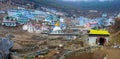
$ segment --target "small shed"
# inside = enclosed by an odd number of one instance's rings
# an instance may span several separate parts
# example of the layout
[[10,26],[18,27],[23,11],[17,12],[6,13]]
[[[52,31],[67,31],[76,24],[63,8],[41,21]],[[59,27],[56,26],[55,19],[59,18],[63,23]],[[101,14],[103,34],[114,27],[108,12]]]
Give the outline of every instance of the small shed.
[[95,30],[91,29],[89,32],[89,36],[88,41],[90,46],[99,45],[103,45],[107,43],[108,43],[110,33],[109,35],[109,32],[106,30]]

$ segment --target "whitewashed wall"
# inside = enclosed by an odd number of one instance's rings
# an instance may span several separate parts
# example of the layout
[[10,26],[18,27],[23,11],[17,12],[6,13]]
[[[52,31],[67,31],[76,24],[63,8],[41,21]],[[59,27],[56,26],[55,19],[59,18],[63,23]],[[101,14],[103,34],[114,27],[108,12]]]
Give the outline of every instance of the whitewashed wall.
[[[89,37],[89,40],[88,41],[90,46],[95,46],[96,45],[96,41],[97,37]],[[105,37],[106,41],[106,43],[108,43],[109,37]]]

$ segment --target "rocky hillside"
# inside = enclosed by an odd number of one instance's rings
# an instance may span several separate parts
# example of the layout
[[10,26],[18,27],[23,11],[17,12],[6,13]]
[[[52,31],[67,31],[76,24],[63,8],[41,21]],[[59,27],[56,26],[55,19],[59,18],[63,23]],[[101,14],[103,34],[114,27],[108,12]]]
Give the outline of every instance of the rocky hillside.
[[110,11],[108,12],[112,11],[111,12],[120,10],[119,5],[120,5],[120,1],[118,0],[116,0],[112,2],[107,2],[109,1],[104,2],[100,2],[96,1],[92,2],[65,2],[61,0],[27,0],[25,1],[33,2],[38,5],[41,5],[54,7],[66,9],[72,9],[70,8],[80,10],[93,9],[99,10]]
[[68,9],[69,11],[69,9],[84,10],[89,10],[93,9],[98,10],[102,10],[110,12],[111,10],[111,12],[115,11],[119,11],[120,10],[119,6],[120,8],[119,4],[120,6],[120,1],[118,0],[116,0],[112,2],[107,2],[109,1],[104,2],[100,2],[96,1],[92,2],[65,2],[61,0],[11,0],[12,2],[12,4],[27,5],[27,4],[34,5],[34,7],[45,6],[49,7],[53,7],[63,9]]
[[119,40],[120,36],[120,18],[115,18],[115,23],[110,29],[111,34],[110,37],[111,39],[110,44],[112,44],[116,43],[118,46],[120,43],[120,38]]
[[[32,8],[36,8],[34,9],[38,8],[38,10],[41,6],[44,7],[42,6],[50,8],[54,8],[58,10],[60,10],[66,12],[70,15],[77,14],[75,15],[82,16],[86,16],[90,18],[93,17],[91,18],[96,17],[97,17],[101,15],[101,13],[105,13],[104,12],[111,16],[115,13],[116,13],[120,12],[120,7],[119,9],[120,5],[119,7],[120,3],[120,1],[118,0],[113,1],[115,2],[95,2],[97,1],[93,2],[65,2],[61,0],[10,0],[12,1],[11,4],[11,5],[15,7],[16,6],[26,7],[26,5],[28,9],[28,7]],[[88,11],[89,13],[89,10],[98,10],[99,12],[97,14],[95,13],[92,14],[91,12],[89,15]],[[3,10],[8,8],[10,6],[6,4],[6,6],[2,6],[1,4],[0,9],[4,9]],[[7,1],[9,0],[5,0]]]

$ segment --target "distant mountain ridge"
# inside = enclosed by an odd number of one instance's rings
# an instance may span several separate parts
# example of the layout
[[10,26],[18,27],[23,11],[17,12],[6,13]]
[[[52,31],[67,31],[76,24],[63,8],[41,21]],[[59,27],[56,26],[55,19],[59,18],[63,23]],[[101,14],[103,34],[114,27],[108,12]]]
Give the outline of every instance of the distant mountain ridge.
[[115,0],[112,2],[108,1],[104,2],[100,2],[96,1],[92,2],[65,2],[61,0],[11,0],[17,3],[20,3],[25,4],[30,3],[30,4],[34,3],[36,8],[40,6],[53,7],[54,8],[67,9],[69,10],[70,9],[83,10],[87,10],[85,9],[89,10],[94,9],[95,10],[99,10],[112,11],[120,11],[120,0]]
[[115,0],[112,2],[108,1],[104,2],[97,2],[99,1],[91,2],[64,2],[60,0],[28,0],[42,5],[46,5],[54,7],[63,8],[68,8],[81,9],[96,9],[101,10],[103,9],[108,10],[112,10],[110,11],[114,10],[112,11],[116,10],[114,11],[120,10],[120,0]]

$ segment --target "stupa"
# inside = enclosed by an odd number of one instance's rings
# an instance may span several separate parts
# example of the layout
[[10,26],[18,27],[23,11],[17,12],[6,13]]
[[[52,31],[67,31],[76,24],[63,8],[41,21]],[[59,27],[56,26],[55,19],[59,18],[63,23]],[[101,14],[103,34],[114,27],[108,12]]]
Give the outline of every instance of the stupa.
[[60,29],[60,25],[58,21],[55,25],[55,26],[50,34],[63,34],[63,32],[61,28]]

